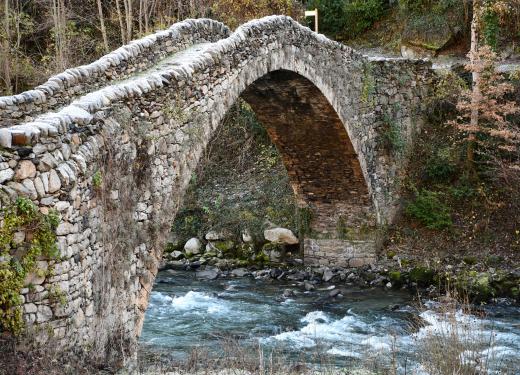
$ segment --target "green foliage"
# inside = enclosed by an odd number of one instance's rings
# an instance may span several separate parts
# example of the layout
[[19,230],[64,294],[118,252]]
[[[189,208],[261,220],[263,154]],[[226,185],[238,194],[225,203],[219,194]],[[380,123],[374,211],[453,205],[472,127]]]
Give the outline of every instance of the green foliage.
[[305,207],[298,207],[296,210],[296,221],[298,229],[298,233],[302,236],[311,232],[311,225],[313,217],[313,213],[311,208]]
[[388,275],[389,278],[394,288],[398,288],[402,286],[404,282],[403,277],[403,276],[400,271],[390,271]]
[[418,284],[418,286],[425,287],[431,285],[434,281],[435,271],[429,268],[425,267],[418,266],[410,270],[409,276],[410,280]]
[[334,38],[338,38],[344,31],[346,23],[346,18],[344,9],[345,5],[345,0],[311,0],[308,4],[307,9],[313,9],[317,8],[319,12],[319,23],[320,31]]
[[456,160],[453,155],[452,149],[449,147],[445,147],[437,149],[427,162],[425,168],[426,173],[429,178],[433,180],[439,181],[445,180],[451,177],[455,172],[457,168]]
[[95,189],[97,189],[101,188],[102,184],[102,176],[101,171],[97,170],[94,174],[92,178],[92,183]]
[[320,20],[320,31],[335,38],[352,37],[358,35],[370,27],[384,14],[385,8],[383,0],[313,0],[308,3],[308,9],[318,8]]
[[437,14],[443,14],[448,10],[457,6],[461,6],[462,2],[458,0],[399,0],[399,6],[401,10],[412,13],[417,12],[422,12],[428,10],[430,10]]
[[345,17],[348,23],[346,27],[346,31],[349,37],[352,37],[358,35],[373,25],[373,23],[379,19],[384,14],[384,2],[381,0],[352,0],[346,3],[345,8]]
[[499,32],[500,27],[498,14],[491,8],[487,7],[483,14],[483,23],[482,34],[485,44],[489,46],[493,51],[497,51],[498,38]]
[[236,239],[241,238],[241,232],[247,229],[254,238],[261,238],[267,222],[288,228],[299,233],[299,228],[307,230],[309,218],[306,212],[298,213],[293,191],[289,184],[288,176],[276,147],[271,142],[269,136],[247,103],[241,102],[230,111],[217,131],[215,138],[211,140],[187,191],[184,206],[177,215],[172,226],[172,230],[181,242],[195,236],[201,238],[210,230],[225,233]]
[[416,194],[415,200],[407,205],[406,209],[406,213],[410,216],[418,220],[428,228],[438,230],[450,227],[452,223],[449,207],[442,201],[442,194],[438,192],[434,192],[424,189]]
[[[47,215],[42,214],[32,202],[25,198],[18,198],[15,202],[2,210],[3,223],[0,229],[0,329],[17,335],[22,331],[24,324],[22,317],[20,291],[24,285],[24,281],[28,274],[39,271],[35,269],[37,259],[42,256],[51,259],[57,259],[59,254],[56,242],[55,230],[59,222],[59,217],[56,212],[52,212]],[[15,242],[15,236],[16,232],[25,232],[24,240],[20,243]]]
[[385,127],[382,133],[382,137],[386,148],[393,152],[395,154],[401,153],[404,149],[406,145],[405,141],[403,137],[401,128],[395,120],[388,115],[385,115],[384,119]]
[[435,84],[433,94],[429,100],[427,112],[430,121],[435,124],[443,124],[456,117],[457,111],[456,106],[461,94],[467,87],[466,82],[459,76],[453,72],[449,72],[442,75]]
[[368,104],[373,104],[373,100],[372,96],[374,95],[376,86],[374,77],[373,72],[373,65],[369,62],[364,65],[363,70],[362,84],[361,99],[362,102]]

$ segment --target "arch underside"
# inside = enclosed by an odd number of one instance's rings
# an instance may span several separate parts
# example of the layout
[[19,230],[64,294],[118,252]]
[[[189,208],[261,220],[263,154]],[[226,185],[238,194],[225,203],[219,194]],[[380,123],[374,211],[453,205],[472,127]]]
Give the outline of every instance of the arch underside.
[[265,75],[256,81],[246,89],[242,96],[248,102],[267,131],[280,153],[288,173],[294,191],[301,206],[311,208],[313,213],[312,228],[315,236],[326,238],[335,238],[342,225],[348,231],[358,232],[360,227],[371,227],[375,225],[373,207],[365,179],[355,150],[344,126],[337,113],[322,93],[311,81],[296,73],[285,70],[278,70]]

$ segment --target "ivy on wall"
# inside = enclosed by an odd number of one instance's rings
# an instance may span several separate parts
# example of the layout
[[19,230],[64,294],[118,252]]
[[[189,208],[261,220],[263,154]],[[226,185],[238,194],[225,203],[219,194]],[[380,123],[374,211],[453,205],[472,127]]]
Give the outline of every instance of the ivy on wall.
[[40,257],[52,260],[58,258],[59,252],[56,243],[56,230],[60,217],[54,210],[45,215],[27,198],[18,198],[15,202],[2,209],[0,213],[2,220],[0,228],[0,331],[7,331],[16,335],[21,333],[24,327],[22,303],[20,292],[28,275],[32,273],[38,273],[45,272],[37,269],[37,261]]

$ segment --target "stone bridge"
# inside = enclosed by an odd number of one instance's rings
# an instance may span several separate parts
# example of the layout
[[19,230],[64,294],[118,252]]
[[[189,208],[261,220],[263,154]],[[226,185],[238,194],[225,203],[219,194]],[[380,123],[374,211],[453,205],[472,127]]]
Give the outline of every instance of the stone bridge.
[[[227,112],[241,98],[250,104],[281,154],[300,206],[313,210],[312,230],[304,244],[305,263],[357,266],[375,261],[381,227],[391,222],[399,206],[399,186],[412,140],[420,128],[431,76],[430,64],[424,61],[370,59],[349,48],[310,31],[288,17],[274,16],[246,23],[231,34],[227,27],[210,19],[188,20],[124,46],[91,64],[61,72],[33,90],[0,99],[0,194],[3,207],[21,195],[30,198],[44,213],[55,208],[62,218],[57,230],[60,261],[39,261],[40,268],[54,267],[51,276],[30,278],[31,287],[22,290],[27,333],[33,343],[54,343],[53,348],[87,353],[91,359],[110,361],[132,357],[169,229],[203,150]],[[48,298],[49,291],[58,286],[67,299],[58,303]]]

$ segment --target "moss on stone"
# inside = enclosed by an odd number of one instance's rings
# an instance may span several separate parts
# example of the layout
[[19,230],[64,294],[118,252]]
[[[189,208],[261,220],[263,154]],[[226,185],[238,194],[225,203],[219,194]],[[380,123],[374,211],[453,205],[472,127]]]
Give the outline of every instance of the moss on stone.
[[400,287],[404,284],[403,277],[402,273],[399,271],[390,271],[388,275],[389,278],[391,282],[394,287]]

